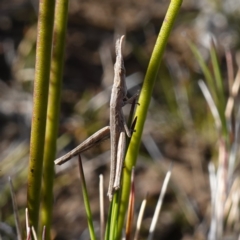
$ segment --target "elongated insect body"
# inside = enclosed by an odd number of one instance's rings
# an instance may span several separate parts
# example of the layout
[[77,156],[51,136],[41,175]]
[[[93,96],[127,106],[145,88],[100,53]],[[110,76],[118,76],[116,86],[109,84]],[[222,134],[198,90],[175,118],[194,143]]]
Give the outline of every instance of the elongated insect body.
[[[124,36],[122,36],[116,43],[116,61],[114,67],[114,79],[111,96],[110,105],[110,126],[111,132],[110,136],[111,144],[111,149],[110,178],[109,182],[108,195],[111,202],[113,195],[114,191],[120,188],[120,182],[121,174],[125,152],[126,144],[126,137],[125,130],[130,138],[131,135],[126,123],[122,110],[122,108],[128,101],[126,96],[127,92],[126,84],[125,79],[125,70],[123,58],[122,53],[122,48]],[[119,139],[121,135],[121,140]]]
[[123,114],[122,107],[127,104],[135,102],[136,97],[137,98],[138,94],[128,99],[126,95],[127,95],[127,89],[125,79],[125,70],[123,58],[122,53],[122,48],[124,36],[116,41],[116,61],[114,67],[114,78],[110,102],[110,126],[107,126],[101,129],[88,138],[78,146],[68,153],[61,157],[55,160],[55,164],[60,165],[71,159],[73,157],[80,154],[85,151],[91,148],[102,141],[110,137],[111,148],[110,177],[108,191],[108,196],[110,201],[112,200],[114,191],[118,190],[120,188],[121,180],[121,176],[125,154],[126,144],[126,135],[131,138],[131,133],[127,125]]

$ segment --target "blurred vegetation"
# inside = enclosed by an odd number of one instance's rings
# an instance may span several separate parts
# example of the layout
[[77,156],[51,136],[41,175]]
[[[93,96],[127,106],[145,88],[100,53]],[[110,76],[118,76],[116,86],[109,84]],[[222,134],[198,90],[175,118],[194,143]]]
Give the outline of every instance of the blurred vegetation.
[[[156,239],[207,239],[211,221],[211,195],[208,169],[212,162],[217,169],[219,153],[219,134],[216,130],[214,119],[198,84],[199,79],[208,80],[200,64],[188,44],[190,40],[199,53],[209,72],[216,78],[211,58],[211,46],[213,38],[221,74],[223,86],[224,110],[239,66],[239,5],[238,1],[184,1],[165,53],[164,58],[161,64],[143,134],[141,150],[136,168],[136,211],[148,191],[148,201],[141,236],[146,237],[153,211],[163,179],[170,163],[174,163],[172,175],[157,227]],[[71,149],[98,129],[108,124],[109,98],[113,76],[114,46],[116,36],[126,33],[126,40],[124,56],[129,94],[133,94],[140,88],[158,32],[169,2],[165,1],[106,1],[90,1],[84,2],[72,0],[69,6],[69,12],[60,119],[58,146],[59,156]],[[30,129],[31,120],[36,38],[36,29],[38,1],[17,0],[1,0],[0,5],[0,145],[1,152],[0,159],[1,223],[4,223],[0,229],[2,239],[11,239],[11,234],[15,234],[8,180],[8,176],[12,177],[21,219],[24,223],[24,209],[26,205],[26,186]],[[76,161],[72,160],[67,166],[56,168],[56,177],[54,191],[55,196],[52,234],[58,239],[75,239],[80,235],[84,238],[87,224],[80,191]],[[98,225],[98,174],[106,175],[105,186],[107,190],[107,175],[109,168],[109,142],[107,141],[82,155],[87,184],[91,186],[89,192],[94,218]],[[235,206],[236,212],[226,207],[228,215],[224,223],[224,237],[236,240],[240,232],[238,210],[239,196],[235,193],[234,204],[226,200],[226,205]],[[229,197],[238,186],[238,166],[237,133],[233,138],[231,128],[226,128],[229,135],[228,153],[236,155],[232,177],[233,187],[228,189]],[[238,131],[238,94],[234,97],[235,101],[234,117],[230,120],[235,123],[233,128]],[[232,53],[232,74],[226,56],[225,52]]]

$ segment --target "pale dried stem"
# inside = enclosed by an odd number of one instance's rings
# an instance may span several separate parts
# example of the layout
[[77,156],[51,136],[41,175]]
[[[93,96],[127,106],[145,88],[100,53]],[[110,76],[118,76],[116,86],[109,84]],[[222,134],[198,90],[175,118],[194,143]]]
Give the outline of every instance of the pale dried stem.
[[240,70],[238,70],[238,72],[236,76],[235,80],[232,86],[230,93],[230,98],[229,96],[225,111],[225,115],[228,120],[231,118],[233,110],[235,99],[236,98],[239,91],[240,85]]
[[220,134],[222,127],[221,120],[219,114],[219,113],[212,97],[208,88],[204,82],[205,81],[199,80],[198,83],[208,104],[215,121],[215,124],[219,134]]
[[156,226],[157,222],[160,212],[164,197],[166,193],[167,188],[171,175],[172,170],[172,166],[171,164],[170,168],[167,173],[164,180],[161,191],[157,204],[154,214],[149,231],[149,233],[148,240],[152,240],[154,235],[154,233]]
[[145,211],[147,200],[147,198],[145,198],[142,202],[139,213],[136,226],[136,231],[135,233],[134,240],[138,240],[139,235],[142,223],[143,217]]
[[103,240],[104,238],[105,230],[104,232],[105,227],[104,210],[104,181],[102,173],[99,177],[99,192],[100,208],[100,239]]
[[35,230],[33,226],[31,227],[32,233],[34,240],[37,240],[37,235]]

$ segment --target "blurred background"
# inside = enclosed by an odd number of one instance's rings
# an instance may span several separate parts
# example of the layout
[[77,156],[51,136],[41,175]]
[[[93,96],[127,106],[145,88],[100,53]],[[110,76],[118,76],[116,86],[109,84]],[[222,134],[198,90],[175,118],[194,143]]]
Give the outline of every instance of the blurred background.
[[[209,59],[209,48],[213,39],[215,43],[223,78],[227,82],[226,52],[233,55],[233,75],[236,75],[238,65],[240,24],[240,2],[235,0],[222,1],[212,0],[184,0],[169,41],[159,70],[143,135],[141,148],[136,168],[136,214],[142,201],[148,193],[148,201],[142,229],[142,239],[146,238],[157,199],[165,174],[173,161],[172,175],[158,223],[155,239],[185,239],[206,239],[210,227],[211,202],[208,167],[209,162],[217,160],[217,134],[212,116],[198,85],[198,79],[205,79],[187,41],[193,41],[207,63]],[[58,156],[62,156],[97,130],[109,124],[109,103],[111,86],[113,81],[113,64],[115,60],[114,42],[122,34],[126,35],[124,55],[129,97],[140,90],[152,51],[169,3],[165,0],[104,0],[100,1],[92,0],[87,1],[71,0],[69,4],[69,12],[65,54],[58,147]],[[38,0],[0,0],[0,196],[0,232],[3,239],[15,239],[14,219],[9,189],[8,176],[12,178],[22,222],[25,218],[27,171],[31,121],[38,6]],[[79,182],[77,165],[74,159],[68,163],[56,168],[54,214],[52,231],[55,239],[86,239],[87,223]],[[98,190],[99,174],[103,174],[105,179],[105,187],[107,191],[109,166],[109,140],[83,154],[84,166],[96,227],[99,223]],[[239,229],[239,213],[234,222],[224,227],[224,239],[238,239]],[[125,106],[126,116],[129,112],[129,108]],[[109,202],[106,196],[106,210]]]

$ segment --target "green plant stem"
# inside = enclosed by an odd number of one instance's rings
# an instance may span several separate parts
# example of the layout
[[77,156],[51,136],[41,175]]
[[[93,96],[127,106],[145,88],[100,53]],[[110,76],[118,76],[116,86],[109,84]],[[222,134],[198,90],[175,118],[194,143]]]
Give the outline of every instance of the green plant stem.
[[211,62],[214,75],[212,75],[212,74],[200,52],[194,44],[189,41],[188,44],[199,64],[204,75],[210,92],[213,98],[214,102],[217,107],[219,115],[221,120],[222,126],[222,132],[228,144],[229,143],[227,125],[225,116],[226,98],[225,98],[223,82],[220,69],[218,60],[217,55],[214,44],[212,44],[212,46],[210,50]]
[[168,9],[160,31],[152,54],[144,81],[139,99],[139,103],[140,105],[137,109],[135,115],[137,118],[136,128],[135,126],[136,131],[133,135],[130,143],[128,149],[125,162],[125,167],[123,173],[123,186],[121,200],[121,205],[119,214],[117,234],[117,239],[120,239],[126,212],[128,206],[128,202],[130,190],[131,180],[131,171],[133,166],[135,166],[140,145],[142,133],[147,114],[148,109],[155,81],[167,41],[174,22],[181,6],[183,0],[171,0],[170,4]]
[[210,50],[211,62],[212,64],[215,81],[215,91],[217,96],[216,103],[221,120],[222,124],[222,132],[227,142],[228,144],[229,142],[228,136],[228,132],[225,114],[226,102],[225,94],[224,92],[223,79],[221,75],[220,66],[218,60],[216,49],[213,43],[212,42],[212,46]]
[[195,44],[194,44],[190,41],[188,41],[188,44],[192,52],[197,60],[200,67],[203,73],[209,88],[210,92],[213,97],[215,103],[217,100],[217,95],[215,89],[215,82],[211,72],[210,71],[203,57],[198,49]]
[[86,183],[83,168],[80,154],[79,157],[79,161],[78,159],[79,165],[79,169],[81,184],[83,196],[86,213],[87,215],[88,225],[90,237],[91,240],[95,240],[97,239],[95,233],[93,224],[93,220],[91,210],[89,198]]
[[111,222],[113,214],[112,212],[113,212],[112,208],[113,204],[113,201],[111,201],[109,208],[108,217],[106,225],[105,235],[104,239],[106,240],[110,239],[110,238]]
[[223,102],[224,110],[225,108],[225,96],[224,92],[223,79],[221,75],[220,67],[216,50],[214,43],[212,43],[212,45],[210,49],[210,53],[213,70],[215,80],[216,84],[216,91],[218,95],[218,99],[220,98],[219,102]]
[[40,198],[42,175],[43,156],[44,148],[45,135],[48,94],[51,56],[52,38],[53,28],[55,0],[41,0],[39,4],[38,34],[37,37],[36,62],[35,69],[34,94],[34,98],[31,134],[30,147],[30,153],[28,175],[27,205],[29,212],[29,217],[30,225],[34,227],[37,233],[38,226]]
[[63,70],[64,57],[65,41],[67,24],[68,8],[68,0],[57,0],[55,10],[54,30],[53,41],[53,50],[51,66],[50,79],[49,94],[48,101],[47,120],[45,141],[44,158],[43,171],[44,179],[43,177],[42,196],[41,223],[42,227],[46,226],[45,238],[50,239],[51,222],[52,218],[53,196],[54,167],[54,161],[56,154],[56,141],[58,133],[59,112],[60,106],[61,90]]
[[111,223],[110,230],[110,238],[107,239],[115,239],[115,237],[117,230],[118,219],[119,215],[120,203],[120,193],[122,192],[118,191],[114,194],[113,203],[113,208],[111,210],[111,221],[110,225]]

